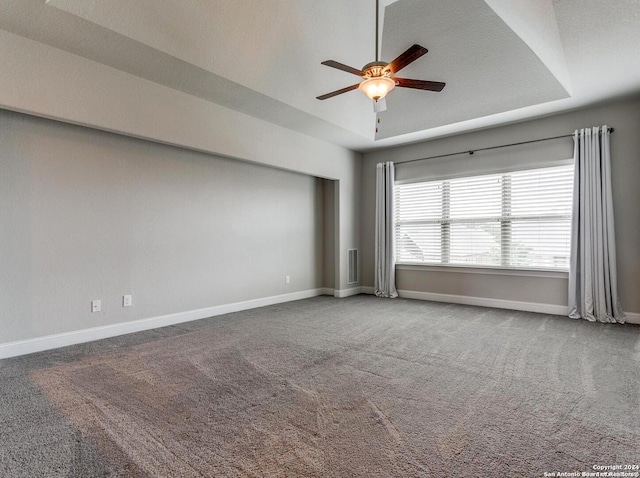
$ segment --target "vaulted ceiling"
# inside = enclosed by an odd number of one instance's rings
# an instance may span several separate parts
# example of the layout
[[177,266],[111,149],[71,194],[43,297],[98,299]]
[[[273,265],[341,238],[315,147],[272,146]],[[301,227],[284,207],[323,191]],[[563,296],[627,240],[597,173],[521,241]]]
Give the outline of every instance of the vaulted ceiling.
[[375,0],[218,0],[186,2],[167,0],[0,0],[0,29],[40,42],[226,107],[349,148],[362,151],[451,134],[558,112],[613,98],[640,93],[640,0],[383,0],[381,59],[390,61],[415,42],[426,47],[430,52],[403,70],[402,77],[443,81],[448,84],[441,93],[397,88],[387,96],[387,111],[379,114],[379,125],[370,100],[357,90],[320,102],[314,97],[358,82],[356,76],[320,65],[322,61],[332,59],[358,68],[375,59]]

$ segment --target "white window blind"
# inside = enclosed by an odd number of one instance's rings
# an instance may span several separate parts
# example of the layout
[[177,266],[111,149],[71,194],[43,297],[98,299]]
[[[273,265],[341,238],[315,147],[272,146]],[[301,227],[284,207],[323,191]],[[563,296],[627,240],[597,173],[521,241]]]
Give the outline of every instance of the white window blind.
[[396,262],[400,264],[422,263],[530,269],[568,270],[569,260],[573,172],[573,165],[553,167],[408,184],[400,184],[395,187],[395,212]]

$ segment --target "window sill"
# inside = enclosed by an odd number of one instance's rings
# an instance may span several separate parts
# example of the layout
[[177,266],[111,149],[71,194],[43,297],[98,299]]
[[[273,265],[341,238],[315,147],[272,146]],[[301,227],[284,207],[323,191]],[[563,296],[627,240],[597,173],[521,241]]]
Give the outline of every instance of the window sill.
[[417,264],[403,263],[401,264],[396,264],[396,269],[405,270],[417,270],[433,272],[448,272],[470,274],[499,275],[508,276],[540,277],[547,278],[568,278],[568,272],[560,270],[519,269],[514,269],[484,266],[473,266],[473,267],[454,265],[426,264]]

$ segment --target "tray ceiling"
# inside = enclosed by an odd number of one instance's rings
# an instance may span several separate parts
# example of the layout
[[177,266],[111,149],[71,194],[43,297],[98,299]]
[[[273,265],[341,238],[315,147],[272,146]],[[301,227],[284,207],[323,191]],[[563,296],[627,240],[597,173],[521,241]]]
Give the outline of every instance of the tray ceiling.
[[411,0],[383,1],[382,59],[389,61],[415,42],[426,46],[429,53],[402,71],[402,77],[444,81],[448,84],[441,94],[397,88],[387,98],[388,110],[380,114],[379,134],[375,134],[376,118],[370,101],[357,90],[322,102],[314,97],[357,82],[357,77],[319,65],[330,58],[359,68],[374,59],[374,0],[327,0],[322,2],[233,0],[188,3],[169,0],[1,0],[0,28],[209,101],[344,146],[361,151],[469,130],[583,106],[592,102],[640,91],[640,67],[635,46],[640,43],[639,0],[622,0],[604,3],[593,0],[459,0],[437,1]]

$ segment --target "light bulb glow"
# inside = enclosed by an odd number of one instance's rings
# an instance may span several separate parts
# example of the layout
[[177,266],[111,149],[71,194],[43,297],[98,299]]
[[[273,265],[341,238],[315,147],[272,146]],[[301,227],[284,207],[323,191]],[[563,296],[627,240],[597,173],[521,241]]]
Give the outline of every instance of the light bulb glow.
[[367,78],[360,83],[359,89],[368,96],[371,100],[378,100],[384,98],[395,86],[395,82],[391,78],[384,76],[376,77]]

